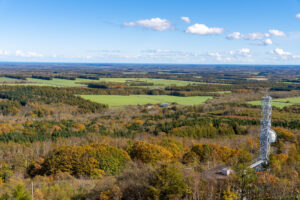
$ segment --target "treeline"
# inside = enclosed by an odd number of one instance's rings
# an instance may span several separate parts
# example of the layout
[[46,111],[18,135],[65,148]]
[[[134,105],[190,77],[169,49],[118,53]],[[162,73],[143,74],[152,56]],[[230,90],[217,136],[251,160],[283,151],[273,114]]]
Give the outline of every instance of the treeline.
[[22,80],[26,80],[26,76],[15,74],[16,75],[12,75],[6,74],[8,75],[4,75],[4,77],[16,79]]
[[91,112],[93,113],[103,111],[108,107],[106,105],[95,103],[90,101],[74,95],[73,93],[66,89],[63,90],[59,88],[51,87],[45,87],[15,86],[17,87],[9,86],[0,86],[0,98],[18,102],[23,106],[27,105],[30,102],[36,102],[48,104],[55,103],[61,103],[69,105],[78,107],[79,112],[86,113]]
[[[119,200],[124,199],[209,199],[223,200],[228,199],[236,200],[245,198],[250,199],[297,199],[298,194],[297,187],[299,183],[297,167],[292,164],[299,157],[299,148],[290,147],[287,154],[272,154],[268,167],[269,171],[256,172],[246,167],[252,159],[252,155],[246,151],[213,144],[196,144],[185,150],[179,147],[177,141],[164,139],[158,143],[152,143],[141,141],[129,141],[126,148],[122,149],[102,144],[91,144],[79,146],[63,146],[53,150],[44,157],[35,161],[27,167],[26,174],[35,181],[39,181],[38,175],[47,175],[49,179],[59,177],[59,182],[65,177],[73,182],[77,180],[71,176],[79,178],[92,178],[93,181],[100,180],[99,184],[91,190],[83,190],[80,194],[76,193],[77,197],[79,196],[83,199],[115,199]],[[235,174],[218,180],[215,175],[204,169],[208,162],[213,163],[225,163],[233,167]],[[176,156],[170,149],[176,149],[180,156]],[[40,197],[41,193],[34,193],[36,197]],[[56,190],[57,194],[62,193],[62,190]],[[76,184],[71,186],[76,190]],[[74,198],[74,194],[68,193]],[[113,179],[109,178],[114,175]]]
[[5,116],[8,115],[15,115],[20,111],[21,107],[21,106],[20,102],[12,100],[13,101],[7,100],[9,101],[5,100],[4,101],[0,101],[0,114],[5,115]]
[[106,89],[121,89],[128,88],[128,86],[126,84],[122,83],[105,82],[104,82],[90,82],[92,83],[87,83],[88,88]]
[[21,125],[16,126],[12,126],[3,122],[0,126],[0,141],[5,142],[13,141],[21,143],[37,141],[54,140],[61,137],[64,138],[71,137],[73,136],[78,137],[86,135],[91,132],[96,133],[103,135],[109,135],[109,131],[102,125],[96,122],[83,123],[79,123],[71,120],[63,120],[59,121],[42,121],[28,122]]

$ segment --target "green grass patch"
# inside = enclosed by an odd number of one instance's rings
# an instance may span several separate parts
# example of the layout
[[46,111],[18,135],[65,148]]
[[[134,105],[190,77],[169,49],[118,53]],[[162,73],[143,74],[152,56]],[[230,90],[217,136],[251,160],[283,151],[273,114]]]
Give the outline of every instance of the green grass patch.
[[10,82],[21,81],[23,80],[12,78],[4,77],[0,77],[0,82]]
[[160,95],[132,95],[128,96],[116,95],[80,95],[82,98],[93,101],[98,103],[107,104],[112,107],[117,106],[135,105],[154,104],[169,104],[175,102],[182,105],[199,105],[205,103],[207,100],[213,98],[209,96],[203,96],[181,97],[176,96]]
[[[51,80],[47,80],[35,78],[27,78],[28,83],[20,83],[20,85],[25,85],[46,86],[67,87],[86,87],[86,85],[81,83],[88,82],[107,82],[126,83],[130,83],[130,81],[141,81],[146,82],[153,83],[153,86],[138,86],[136,87],[151,88],[163,88],[167,86],[173,85],[180,86],[185,86],[191,84],[208,84],[210,83],[198,82],[186,81],[176,80],[162,79],[140,78],[102,78],[98,80],[95,80],[78,78],[75,80],[70,80],[64,79],[54,78]],[[0,82],[10,81],[12,82],[14,81],[18,81],[18,79],[12,79],[4,77],[0,77]],[[216,83],[212,83],[210,84],[214,84]]]
[[[272,102],[272,106],[280,108],[282,108],[286,106],[295,105],[300,104],[300,97],[294,97],[290,98],[286,98],[278,99],[273,99]],[[249,103],[253,105],[261,105],[261,101],[250,101],[247,103]]]
[[84,84],[80,84],[80,82],[86,82],[91,81],[93,80],[85,79],[81,79],[71,80],[65,79],[53,78],[52,80],[48,80],[33,78],[27,78],[28,81],[33,83],[34,84],[49,86],[66,87],[80,87],[85,86]]
[[233,93],[230,91],[219,91],[217,92],[214,93],[224,94]]
[[[154,88],[163,88],[172,85],[181,86],[185,86],[189,84],[208,84],[206,83],[200,82],[184,81],[176,80],[162,79],[140,78],[102,78],[98,80],[95,80],[78,78],[75,80],[71,80],[56,78],[51,79],[53,80],[47,80],[35,78],[27,78],[28,83],[20,83],[20,85],[27,85],[46,86],[67,87],[86,87],[86,85],[81,83],[86,82],[105,82],[126,83],[130,83],[130,81],[140,81],[152,83],[155,85],[151,86],[139,86],[137,87]],[[17,79],[12,79],[4,77],[0,77],[0,82],[11,81],[11,82],[16,81],[20,81]]]
[[[207,83],[202,82],[184,81],[178,80],[160,79],[142,78],[100,78],[99,82],[100,81],[107,82],[112,82],[127,83],[131,81],[141,81],[145,82],[154,83],[154,85],[152,86],[143,86],[141,87],[151,88],[162,88],[173,85],[180,86],[185,86],[191,84],[209,84]],[[142,86],[138,86],[140,87]]]

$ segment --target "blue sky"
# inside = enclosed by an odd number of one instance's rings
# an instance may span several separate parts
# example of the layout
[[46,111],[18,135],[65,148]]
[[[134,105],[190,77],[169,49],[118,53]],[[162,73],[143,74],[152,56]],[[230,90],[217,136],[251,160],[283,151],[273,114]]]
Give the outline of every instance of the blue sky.
[[180,63],[213,64],[217,63],[234,64],[300,64],[300,0],[169,0],[25,0],[0,0],[0,61],[57,62],[115,62],[138,63]]

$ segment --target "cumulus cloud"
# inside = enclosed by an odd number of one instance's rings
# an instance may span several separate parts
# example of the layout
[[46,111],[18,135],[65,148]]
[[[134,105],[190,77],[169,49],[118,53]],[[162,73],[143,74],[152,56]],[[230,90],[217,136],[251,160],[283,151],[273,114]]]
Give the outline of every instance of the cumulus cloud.
[[250,54],[250,49],[247,48],[243,48],[238,51],[238,52],[243,55],[246,55]]
[[135,22],[127,22],[123,23],[123,26],[130,27],[138,26],[151,29],[157,31],[162,31],[171,29],[172,27],[171,23],[168,20],[159,18],[157,18],[159,17],[155,18],[139,20]]
[[269,34],[273,36],[281,37],[287,35],[283,32],[278,30],[272,29],[273,30],[269,30]]
[[274,36],[279,37],[286,36],[286,34],[282,31],[274,29],[270,29],[267,33],[256,32],[244,34],[242,34],[239,32],[234,32],[230,34],[228,34],[226,38],[230,40],[236,40],[240,39],[251,40],[261,40],[265,38],[269,38],[270,36]]
[[266,45],[272,45],[273,43],[271,39],[269,38],[268,38],[264,40],[263,44]]
[[226,38],[230,40],[237,40],[241,39],[250,40],[260,40],[267,36],[266,34],[258,32],[249,33],[245,34],[241,34],[240,32],[234,32],[232,33],[227,35]]
[[10,52],[6,50],[0,50],[0,56],[6,56],[10,55]]
[[241,39],[255,41],[260,41],[256,44],[261,45],[269,45],[273,44],[273,42],[270,38],[271,36],[276,37],[282,37],[287,35],[282,31],[274,29],[270,29],[267,33],[257,32],[242,34],[239,32],[234,32],[230,34],[229,34],[225,37],[229,40],[237,40]]
[[226,38],[230,40],[237,40],[242,38],[242,34],[239,32],[234,32],[228,35],[227,36]]
[[209,35],[220,34],[224,32],[225,30],[223,28],[215,27],[209,27],[204,24],[195,24],[191,26],[190,26],[186,29],[186,33],[201,35]]
[[277,48],[275,49],[270,51],[270,55],[271,54],[278,57],[282,59],[299,59],[300,57],[300,55],[297,55],[279,48]]
[[291,55],[291,53],[283,50],[284,49],[277,48],[273,50],[271,50],[271,54],[274,54],[280,56],[287,56]]
[[256,32],[252,32],[254,33],[250,33],[243,35],[243,38],[246,40],[260,40],[264,38],[265,36],[265,34],[264,33]]
[[174,53],[178,51],[173,51],[166,49],[146,49],[148,50],[143,50],[140,52],[147,53]]
[[185,23],[190,23],[191,22],[189,17],[182,16],[181,19],[181,20],[187,22]]
[[223,60],[223,56],[221,56],[221,54],[217,52],[212,52],[208,54],[209,56],[217,58],[216,59],[216,60],[221,61]]
[[236,51],[233,50],[229,51],[229,53],[231,56],[240,57],[252,57],[251,52],[252,51],[248,48],[244,48],[240,49]]
[[297,59],[299,59],[300,57],[300,55],[293,55],[292,58]]
[[251,51],[249,48],[242,48],[242,49],[227,51],[229,52],[221,52],[223,53],[216,52],[212,52],[208,53],[208,56],[215,59],[216,61],[229,62],[229,61],[238,62],[251,61],[249,60],[252,56]]
[[300,19],[300,14],[299,12],[296,16],[296,18]]
[[19,57],[26,57],[30,58],[37,57],[45,57],[41,54],[36,52],[32,52],[28,51],[29,52],[24,52],[20,50],[17,50],[15,53],[16,56]]

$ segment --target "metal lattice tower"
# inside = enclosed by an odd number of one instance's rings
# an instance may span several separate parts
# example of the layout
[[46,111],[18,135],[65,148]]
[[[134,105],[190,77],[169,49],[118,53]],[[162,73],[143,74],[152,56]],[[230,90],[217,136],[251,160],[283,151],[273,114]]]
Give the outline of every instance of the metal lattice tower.
[[260,132],[260,141],[259,154],[258,161],[251,165],[249,168],[254,168],[257,170],[262,170],[261,166],[263,163],[267,164],[269,159],[270,149],[271,144],[275,142],[276,138],[276,133],[271,128],[271,124],[272,104],[272,99],[270,96],[266,96],[262,98],[261,111]]

